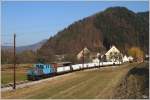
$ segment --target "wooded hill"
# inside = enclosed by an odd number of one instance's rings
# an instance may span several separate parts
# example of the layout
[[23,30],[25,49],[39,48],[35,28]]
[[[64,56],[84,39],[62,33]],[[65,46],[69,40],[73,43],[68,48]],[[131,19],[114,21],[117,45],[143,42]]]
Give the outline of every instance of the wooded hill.
[[82,48],[86,46],[88,49],[94,52],[102,51],[107,50],[109,49],[111,45],[117,45],[115,46],[121,50],[121,51],[125,53],[130,47],[135,46],[139,47],[146,53],[148,53],[148,49],[149,45],[148,46],[149,40],[149,12],[144,12],[136,13],[124,7],[110,7],[103,11],[97,13],[93,15],[80,20],[73,23],[63,30],[58,32],[55,36],[49,38],[49,39],[37,52],[39,56],[48,57],[49,57],[53,54],[77,54]]

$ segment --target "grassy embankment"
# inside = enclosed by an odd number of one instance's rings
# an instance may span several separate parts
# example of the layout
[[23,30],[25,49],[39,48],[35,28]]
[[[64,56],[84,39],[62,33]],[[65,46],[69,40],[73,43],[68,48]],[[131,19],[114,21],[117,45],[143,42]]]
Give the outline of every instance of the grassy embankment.
[[117,85],[121,82],[122,78],[127,74],[130,69],[139,64],[135,63],[131,63],[133,64],[127,64],[119,66],[121,67],[112,68],[112,67],[104,69],[88,70],[81,71],[72,73],[72,74],[67,76],[57,77],[51,80],[47,81],[43,83],[37,84],[33,86],[29,86],[25,88],[17,89],[16,91],[12,91],[2,92],[2,98],[35,98],[33,99],[42,98],[72,98],[70,99],[77,98],[83,99],[90,98],[88,99],[99,98],[113,98],[113,95]]
[[141,64],[140,64],[137,66],[133,68],[129,71],[128,72],[117,87],[116,86],[116,90],[114,92],[114,98],[119,99],[125,98],[128,99],[141,99],[143,98],[148,99],[149,97],[149,63],[143,63]]

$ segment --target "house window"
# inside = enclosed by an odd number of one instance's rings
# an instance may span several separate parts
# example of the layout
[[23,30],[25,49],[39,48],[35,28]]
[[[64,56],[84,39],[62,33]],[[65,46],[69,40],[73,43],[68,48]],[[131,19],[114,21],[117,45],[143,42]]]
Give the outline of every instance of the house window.
[[115,55],[117,55],[117,52],[115,52]]
[[111,55],[114,53],[110,52],[110,56]]

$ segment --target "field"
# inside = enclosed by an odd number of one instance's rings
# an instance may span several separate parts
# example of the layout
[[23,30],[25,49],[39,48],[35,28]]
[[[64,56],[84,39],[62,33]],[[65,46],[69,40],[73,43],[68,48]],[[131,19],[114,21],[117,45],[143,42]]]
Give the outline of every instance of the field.
[[[11,64],[5,64],[1,66],[1,84],[6,84],[14,82],[13,81],[13,65]],[[30,67],[31,69],[32,64],[17,64],[16,67],[16,80],[17,82],[26,80],[27,79],[26,74],[27,71]]]
[[127,64],[115,67],[106,68],[100,69],[94,69],[86,70],[75,72],[72,73],[64,76],[63,74],[61,77],[56,77],[51,80],[46,81],[46,82],[23,88],[18,89],[14,91],[12,91],[2,92],[2,98],[15,98],[13,99],[20,98],[26,98],[35,99],[46,98],[67,99],[65,98],[72,99],[76,98],[83,99],[90,99],[109,98],[113,98],[113,94],[116,88],[116,87],[122,80],[130,69],[139,64],[136,63],[130,63],[132,64]]

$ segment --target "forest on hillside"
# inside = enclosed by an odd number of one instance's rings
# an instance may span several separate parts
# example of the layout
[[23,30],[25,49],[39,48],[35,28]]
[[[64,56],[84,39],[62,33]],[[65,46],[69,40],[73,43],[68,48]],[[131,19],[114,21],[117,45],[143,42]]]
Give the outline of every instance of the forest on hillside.
[[57,55],[66,54],[73,54],[75,55],[85,47],[86,47],[93,52],[98,52],[107,51],[113,45],[115,45],[122,53],[127,54],[129,48],[133,47],[134,46],[138,47],[142,50],[143,50],[145,54],[148,53],[149,35],[149,12],[144,12],[136,13],[124,7],[111,7],[101,12],[99,12],[93,15],[75,22],[63,30],[59,31],[55,36],[49,38],[49,40],[37,51],[38,55],[42,57],[48,59],[52,59],[50,58],[52,54],[59,54]]

